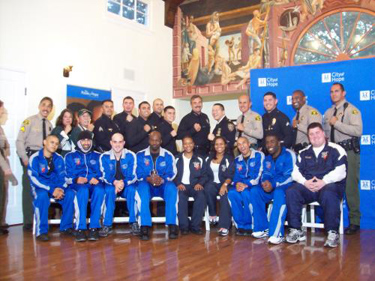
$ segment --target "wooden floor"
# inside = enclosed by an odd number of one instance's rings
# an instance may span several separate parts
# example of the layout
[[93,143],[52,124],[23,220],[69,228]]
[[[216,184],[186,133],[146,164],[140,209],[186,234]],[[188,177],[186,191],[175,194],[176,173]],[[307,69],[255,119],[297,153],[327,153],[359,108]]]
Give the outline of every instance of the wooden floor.
[[268,245],[265,240],[258,240],[247,237],[237,237],[232,234],[227,237],[218,237],[214,229],[202,236],[188,235],[175,240],[168,240],[166,228],[160,225],[154,228],[152,239],[146,242],[141,241],[136,237],[129,236],[129,229],[121,225],[116,227],[114,234],[97,242],[76,243],[71,237],[61,237],[56,228],[50,230],[51,241],[46,243],[36,241],[30,233],[24,233],[21,226],[11,227],[9,236],[0,236],[0,280],[63,280],[67,281],[80,280],[197,280],[361,280],[375,280],[375,231],[361,231],[360,235],[342,237],[342,244],[339,248],[331,249],[323,247],[325,237],[323,233],[308,233],[307,242],[299,244],[284,244],[273,246]]

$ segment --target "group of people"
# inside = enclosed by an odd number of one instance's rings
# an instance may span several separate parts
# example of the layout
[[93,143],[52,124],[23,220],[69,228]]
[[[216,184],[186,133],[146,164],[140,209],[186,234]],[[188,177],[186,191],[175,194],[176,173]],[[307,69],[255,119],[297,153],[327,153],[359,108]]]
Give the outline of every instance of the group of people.
[[[262,116],[251,110],[251,101],[246,94],[238,98],[239,109],[242,113],[234,123],[226,117],[224,105],[220,103],[213,104],[212,116],[218,122],[212,132],[208,116],[202,112],[203,102],[199,95],[192,96],[190,102],[192,111],[181,119],[178,129],[174,129],[175,109],[171,106],[165,106],[161,99],[154,100],[152,114],[150,104],[145,100],[138,105],[138,117],[133,115],[134,99],[126,96],[123,101],[123,112],[113,116],[113,103],[110,99],[102,102],[102,116],[91,125],[91,112],[85,108],[79,111],[76,126],[74,114],[66,108],[59,116],[54,129],[47,118],[53,107],[52,99],[44,97],[39,104],[39,113],[23,121],[17,140],[17,152],[24,168],[23,191],[24,230],[32,228],[32,216],[35,212],[37,240],[48,241],[48,209],[51,197],[62,205],[63,210],[60,227],[62,233],[75,236],[77,241],[96,240],[111,234],[116,198],[120,196],[126,199],[132,234],[139,235],[141,240],[149,240],[151,221],[150,200],[157,195],[165,200],[165,215],[171,240],[189,233],[202,234],[201,223],[207,205],[211,224],[218,224],[218,233],[222,236],[229,235],[233,219],[237,235],[258,238],[268,237],[268,243],[277,244],[284,242],[295,243],[306,239],[301,227],[301,211],[304,204],[316,201],[322,206],[327,237],[325,246],[336,247],[339,242],[340,205],[345,192],[350,212],[350,225],[344,233],[353,234],[359,230],[360,221],[358,180],[359,170],[359,138],[362,133],[362,121],[360,111],[345,99],[346,94],[343,84],[334,83],[330,92],[333,104],[322,117],[318,110],[306,104],[305,94],[300,90],[293,91],[292,104],[297,113],[291,122],[285,114],[278,110],[276,94],[271,92],[264,93],[263,102],[266,113]],[[188,214],[188,197],[195,197],[190,220]],[[86,216],[89,199],[91,207],[89,229],[87,234]],[[266,205],[272,202],[273,207],[269,219],[266,212]],[[289,232],[284,239],[284,225],[287,218],[289,225]],[[220,197],[220,212],[216,214],[217,196]],[[182,151],[178,150],[176,140],[182,140]]]

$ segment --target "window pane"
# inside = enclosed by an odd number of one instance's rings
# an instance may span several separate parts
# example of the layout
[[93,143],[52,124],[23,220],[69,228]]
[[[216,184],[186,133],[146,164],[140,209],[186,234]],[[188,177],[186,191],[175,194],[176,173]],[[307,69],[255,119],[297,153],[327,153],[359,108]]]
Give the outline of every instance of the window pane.
[[134,10],[133,8],[129,8],[125,6],[123,6],[123,17],[125,17],[125,18],[133,20],[134,18]]
[[112,13],[117,14],[119,15],[120,13],[120,4],[115,3],[111,1],[108,1],[107,4],[107,10]]
[[141,13],[137,12],[137,22],[144,25],[147,25],[146,19],[147,21],[147,19],[146,15]]
[[134,9],[134,4],[135,0],[124,0],[122,1],[124,6],[125,4],[126,6]]
[[375,45],[374,45],[370,47],[365,49],[362,51],[351,56],[353,58],[363,57],[368,56],[375,56]]
[[295,64],[301,64],[317,62],[322,62],[330,60],[331,59],[327,57],[322,55],[311,52],[308,52],[301,50],[298,49],[296,53],[294,58]]
[[346,46],[348,42],[350,36],[354,26],[354,24],[357,18],[358,14],[358,12],[344,12],[342,13],[343,21],[344,39],[344,45]]
[[140,12],[144,14],[147,14],[147,6],[148,6],[147,4],[140,1],[137,1],[137,12]]

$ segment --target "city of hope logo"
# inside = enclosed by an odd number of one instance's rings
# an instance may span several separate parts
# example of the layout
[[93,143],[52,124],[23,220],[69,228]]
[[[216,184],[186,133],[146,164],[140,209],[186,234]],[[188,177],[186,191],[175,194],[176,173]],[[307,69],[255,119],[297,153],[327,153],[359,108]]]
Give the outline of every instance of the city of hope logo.
[[374,145],[375,143],[375,135],[362,135],[361,138],[361,145]]
[[277,87],[278,85],[278,78],[266,77],[268,78],[258,78],[258,87]]
[[375,180],[361,180],[360,183],[361,190],[374,190],[375,188]]
[[362,101],[366,101],[375,100],[375,90],[363,90],[361,91],[360,92],[360,100]]
[[322,83],[330,83],[332,82],[337,83],[345,81],[345,72],[333,72],[329,73],[322,73]]

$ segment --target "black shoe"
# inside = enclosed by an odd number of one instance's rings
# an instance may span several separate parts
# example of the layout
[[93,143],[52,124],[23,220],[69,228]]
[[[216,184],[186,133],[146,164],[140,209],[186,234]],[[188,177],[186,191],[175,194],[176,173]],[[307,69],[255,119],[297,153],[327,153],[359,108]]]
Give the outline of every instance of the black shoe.
[[99,231],[99,236],[102,237],[106,237],[112,233],[112,226],[103,226]]
[[235,235],[238,236],[251,236],[252,232],[251,230],[247,230],[240,228],[238,230],[237,228]]
[[72,228],[68,228],[68,229],[61,231],[60,230],[60,234],[67,236],[74,236],[76,235],[76,231]]
[[97,229],[93,228],[92,227],[89,231],[87,240],[88,239],[90,241],[98,241],[99,239],[99,231]]
[[4,228],[0,228],[0,235],[6,235],[10,232],[8,230]]
[[178,237],[178,229],[177,225],[169,225],[169,239],[177,239]]
[[149,227],[147,226],[141,226],[140,233],[140,240],[146,241],[150,239],[149,232]]
[[87,238],[86,234],[84,230],[78,230],[76,233],[75,238],[76,236],[75,241],[80,242],[84,242],[88,239]]
[[352,224],[350,224],[348,228],[346,228],[344,233],[347,235],[353,235],[357,233],[360,229],[360,226]]
[[42,233],[44,234],[41,234],[35,238],[39,241],[45,242],[49,241],[49,237],[47,233]]
[[27,232],[31,232],[33,229],[33,225],[31,224],[24,224],[23,227],[23,231]]
[[200,229],[192,229],[189,231],[193,234],[198,235],[202,235],[203,233],[204,232]]
[[181,229],[180,232],[181,230],[181,235],[188,235],[189,234],[189,230],[187,229]]

